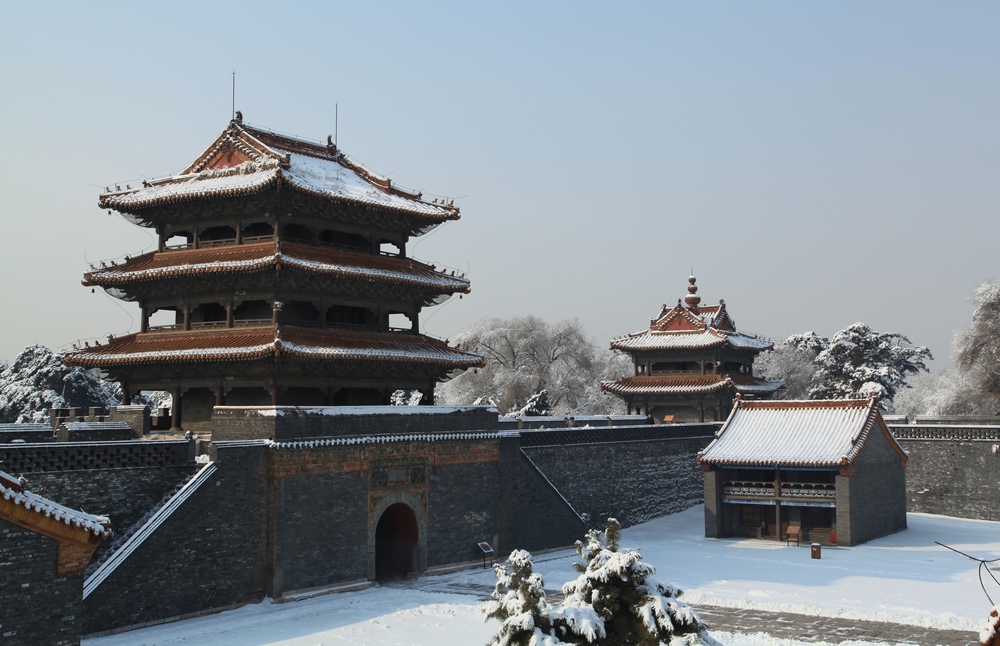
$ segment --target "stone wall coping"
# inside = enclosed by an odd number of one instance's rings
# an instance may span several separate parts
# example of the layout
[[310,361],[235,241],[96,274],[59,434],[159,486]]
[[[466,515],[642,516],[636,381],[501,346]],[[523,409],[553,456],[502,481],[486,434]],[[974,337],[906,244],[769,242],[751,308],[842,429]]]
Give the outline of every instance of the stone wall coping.
[[214,406],[213,415],[219,417],[227,416],[236,417],[240,416],[279,417],[289,416],[294,417],[359,417],[382,416],[436,415],[498,413],[494,406],[292,406]]
[[336,446],[374,444],[381,444],[393,442],[432,441],[465,440],[498,439],[499,433],[490,431],[488,432],[456,433],[429,433],[347,437],[327,438],[320,438],[298,441],[268,441],[276,450],[311,448],[325,446]]

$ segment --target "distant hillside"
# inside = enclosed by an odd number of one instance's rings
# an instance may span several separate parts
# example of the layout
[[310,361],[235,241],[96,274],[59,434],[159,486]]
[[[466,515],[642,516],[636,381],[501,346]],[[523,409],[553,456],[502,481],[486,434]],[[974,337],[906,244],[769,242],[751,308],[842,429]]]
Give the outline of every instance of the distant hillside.
[[118,403],[118,383],[103,380],[81,367],[68,367],[63,364],[63,353],[54,353],[49,348],[39,345],[32,345],[25,348],[9,366],[0,366],[0,423],[25,422],[48,422],[50,407],[73,407],[86,408],[96,406],[105,408]]

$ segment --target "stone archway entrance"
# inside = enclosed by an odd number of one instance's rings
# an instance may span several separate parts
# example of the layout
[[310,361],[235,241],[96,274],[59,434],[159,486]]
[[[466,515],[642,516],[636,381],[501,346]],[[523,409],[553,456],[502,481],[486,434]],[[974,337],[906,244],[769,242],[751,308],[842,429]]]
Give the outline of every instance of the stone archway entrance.
[[[427,544],[428,530],[426,506],[414,493],[403,491],[394,491],[377,501],[370,501],[367,550],[368,554],[368,580],[373,581],[381,578],[379,571],[385,567],[379,564],[379,543],[383,548],[384,556],[388,556],[388,563],[397,563],[396,569],[404,569],[402,576],[410,572],[420,573],[425,571],[427,566]],[[404,547],[397,543],[405,543],[409,551],[404,551]],[[399,555],[396,560],[392,557],[392,553]],[[412,547],[415,543],[415,555]]]
[[404,503],[400,502],[389,505],[379,519],[375,532],[375,578],[379,581],[406,577],[410,573],[417,571],[418,563],[419,529],[416,514]]

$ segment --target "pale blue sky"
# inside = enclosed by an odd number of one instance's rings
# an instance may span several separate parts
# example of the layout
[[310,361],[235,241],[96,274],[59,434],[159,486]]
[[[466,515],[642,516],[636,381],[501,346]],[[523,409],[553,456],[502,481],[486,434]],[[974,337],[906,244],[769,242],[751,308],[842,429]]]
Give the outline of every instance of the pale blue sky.
[[4,321],[0,358],[8,361],[32,341],[59,348],[75,340],[128,332],[136,310],[79,286],[86,262],[141,252],[153,242],[146,233],[96,208],[97,196],[104,185],[175,172],[193,160],[227,125],[231,107],[230,70],[237,69],[237,106],[250,123],[321,141],[334,129],[334,102],[340,102],[340,145],[348,154],[404,186],[456,197],[464,218],[441,228],[411,249],[416,257],[469,271],[474,293],[423,314],[426,331],[446,338],[478,318],[533,313],[552,320],[577,316],[598,342],[645,326],[660,306],[682,296],[692,264],[706,303],[724,298],[739,326],[776,339],[811,329],[827,336],[858,320],[932,348],[935,370],[947,366],[952,332],[971,321],[970,293],[979,282],[996,276],[1000,100],[1000,5],[986,2],[907,2],[475,3],[5,3],[0,11],[1,124],[0,186],[4,199],[2,254]]

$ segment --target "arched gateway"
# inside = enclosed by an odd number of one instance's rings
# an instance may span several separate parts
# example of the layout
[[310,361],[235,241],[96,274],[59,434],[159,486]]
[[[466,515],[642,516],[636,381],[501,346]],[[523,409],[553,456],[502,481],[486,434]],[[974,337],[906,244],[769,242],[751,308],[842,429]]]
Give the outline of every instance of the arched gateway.
[[370,516],[368,534],[368,580],[381,580],[404,577],[413,572],[422,572],[426,569],[427,551],[427,528],[426,515],[420,502],[411,494],[404,492],[395,492],[382,499]]

